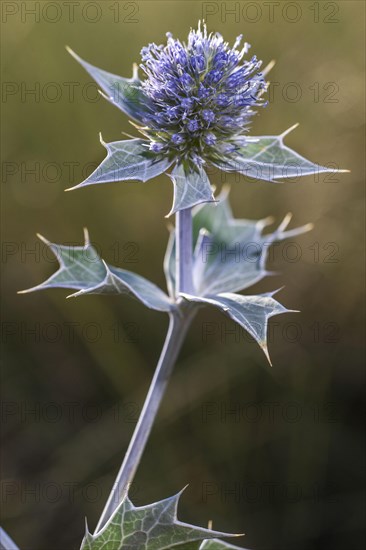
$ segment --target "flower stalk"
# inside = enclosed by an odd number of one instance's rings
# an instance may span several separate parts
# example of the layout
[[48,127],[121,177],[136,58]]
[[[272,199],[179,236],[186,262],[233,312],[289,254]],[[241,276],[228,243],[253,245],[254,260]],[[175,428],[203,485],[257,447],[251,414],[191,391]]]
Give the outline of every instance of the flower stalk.
[[[127,451],[103,511],[96,527],[95,533],[99,532],[108,521],[119,504],[128,493],[129,488],[133,480],[140,462],[171,375],[188,329],[195,313],[195,309],[181,303],[179,309],[169,314],[169,326],[165,342],[142,410]],[[176,271],[177,275],[176,298],[178,300],[179,293],[184,292],[189,293],[193,292],[192,261],[192,214],[190,208],[176,212]]]
[[97,525],[95,532],[96,533],[104,526],[120,503],[126,495],[135,475],[148,439],[159,408],[166,389],[178,355],[191,321],[192,315],[186,315],[182,316],[175,313],[170,314],[169,326],[163,349],[141,413],[132,438],[122,464],[104,509]]
[[192,246],[193,239],[192,232],[192,212],[190,207],[179,211],[176,214],[176,275],[177,279],[176,286],[176,298],[181,293],[193,294]]

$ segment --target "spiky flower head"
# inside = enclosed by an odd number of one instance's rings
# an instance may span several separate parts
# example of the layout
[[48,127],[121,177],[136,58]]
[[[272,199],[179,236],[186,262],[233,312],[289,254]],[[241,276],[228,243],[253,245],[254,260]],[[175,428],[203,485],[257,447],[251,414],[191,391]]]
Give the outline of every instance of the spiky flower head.
[[236,147],[235,139],[247,130],[251,117],[255,112],[253,108],[264,104],[261,97],[266,88],[266,83],[260,70],[261,62],[254,56],[247,60],[242,59],[251,47],[246,43],[238,50],[243,36],[238,36],[232,48],[219,33],[207,33],[206,24],[198,25],[198,30],[190,30],[187,44],[173,38],[172,34],[167,32],[167,42],[165,46],[152,43],[142,49],[142,62],[141,67],[145,75],[142,85],[147,101],[147,109],[142,122],[147,126],[139,129],[150,139],[150,150],[158,154],[168,155],[179,160],[190,160],[201,165],[206,160],[214,159],[235,151]]
[[182,43],[169,33],[166,46],[151,44],[142,50],[142,68],[144,75],[141,80],[135,64],[132,78],[125,78],[97,68],[69,51],[101,87],[104,97],[128,115],[146,139],[131,139],[102,144],[107,148],[107,157],[95,171],[77,187],[99,183],[136,179],[146,181],[166,172],[174,185],[173,205],[170,214],[207,202],[214,202],[213,190],[203,164],[227,172],[236,172],[255,179],[273,182],[321,172],[334,172],[334,168],[318,165],[303,157],[284,144],[284,138],[296,125],[278,135],[250,136],[246,135],[251,118],[258,106],[264,105],[263,94],[267,87],[264,76],[275,62],[270,63],[261,74],[260,63],[255,56],[244,60],[249,48],[247,44],[240,48],[240,35],[231,48],[218,33],[208,34],[206,27],[199,24],[198,29],[190,31],[187,43]]

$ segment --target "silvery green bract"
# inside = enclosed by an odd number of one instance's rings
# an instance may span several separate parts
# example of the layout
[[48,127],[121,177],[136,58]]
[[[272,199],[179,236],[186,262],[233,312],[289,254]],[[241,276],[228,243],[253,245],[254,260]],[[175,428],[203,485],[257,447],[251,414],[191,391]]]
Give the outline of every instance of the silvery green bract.
[[269,248],[273,242],[296,236],[311,229],[311,224],[290,230],[285,230],[292,216],[288,215],[274,232],[263,235],[263,229],[272,221],[268,219],[257,221],[234,219],[230,208],[227,189],[219,197],[218,204],[197,205],[193,210],[194,250],[192,255],[194,294],[177,294],[176,287],[175,229],[171,231],[164,263],[168,294],[164,292],[153,283],[141,276],[126,270],[106,264],[99,256],[90,242],[88,233],[85,229],[85,245],[76,247],[59,245],[40,237],[52,250],[60,264],[58,271],[43,283],[22,292],[28,292],[57,287],[77,290],[68,297],[75,297],[86,294],[128,294],[151,309],[168,313],[176,311],[183,307],[195,307],[207,305],[216,307],[240,325],[257,341],[269,360],[266,335],[269,317],[289,311],[276,300],[273,292],[260,295],[241,295],[238,291],[245,290],[269,274],[265,267]]
[[272,182],[322,172],[333,172],[338,170],[311,162],[284,145],[283,139],[289,130],[281,134],[255,137],[246,135],[256,109],[265,105],[263,97],[267,84],[260,70],[261,62],[254,56],[246,59],[250,46],[246,43],[240,48],[242,36],[238,37],[231,48],[219,33],[208,34],[205,24],[197,30],[190,30],[187,43],[182,43],[168,32],[166,45],[149,44],[141,50],[143,78],[139,78],[136,64],[131,79],[111,74],[88,63],[69,49],[70,52],[99,85],[103,96],[129,116],[144,138],[102,143],[107,148],[107,157],[91,175],[76,187],[125,180],[137,180],[146,181],[167,171],[174,185],[174,197],[170,214],[197,204],[214,200],[210,183],[204,168],[210,165],[228,172],[234,171],[253,178]]

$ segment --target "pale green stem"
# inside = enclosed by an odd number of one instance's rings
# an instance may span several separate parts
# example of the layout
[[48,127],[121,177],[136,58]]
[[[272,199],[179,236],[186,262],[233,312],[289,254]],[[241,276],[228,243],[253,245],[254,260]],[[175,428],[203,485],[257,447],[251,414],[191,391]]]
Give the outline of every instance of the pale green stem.
[[[113,487],[98,523],[95,532],[96,533],[104,526],[128,491],[137,470],[160,405],[165,392],[179,352],[195,312],[193,309],[178,300],[180,306],[177,311],[170,313],[169,328],[161,355],[142,410],[127,451]],[[192,273],[192,218],[190,208],[176,213],[176,259],[177,295],[181,292],[193,292]]]

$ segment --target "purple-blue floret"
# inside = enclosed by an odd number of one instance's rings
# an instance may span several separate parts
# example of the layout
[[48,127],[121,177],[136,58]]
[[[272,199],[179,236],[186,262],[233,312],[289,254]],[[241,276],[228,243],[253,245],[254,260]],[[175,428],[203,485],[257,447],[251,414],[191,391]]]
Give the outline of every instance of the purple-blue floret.
[[235,149],[235,139],[246,132],[255,108],[264,104],[261,96],[266,89],[267,84],[260,70],[261,62],[254,56],[248,60],[242,59],[250,47],[246,43],[242,49],[238,49],[243,36],[237,38],[232,49],[219,33],[208,33],[205,25],[189,32],[187,44],[180,41],[167,32],[167,45],[150,44],[141,50],[142,62],[141,66],[145,74],[142,87],[147,99],[147,112],[143,121],[146,126],[143,131],[151,140],[150,150],[158,154],[170,154],[176,158],[201,159],[204,163],[206,159]]

